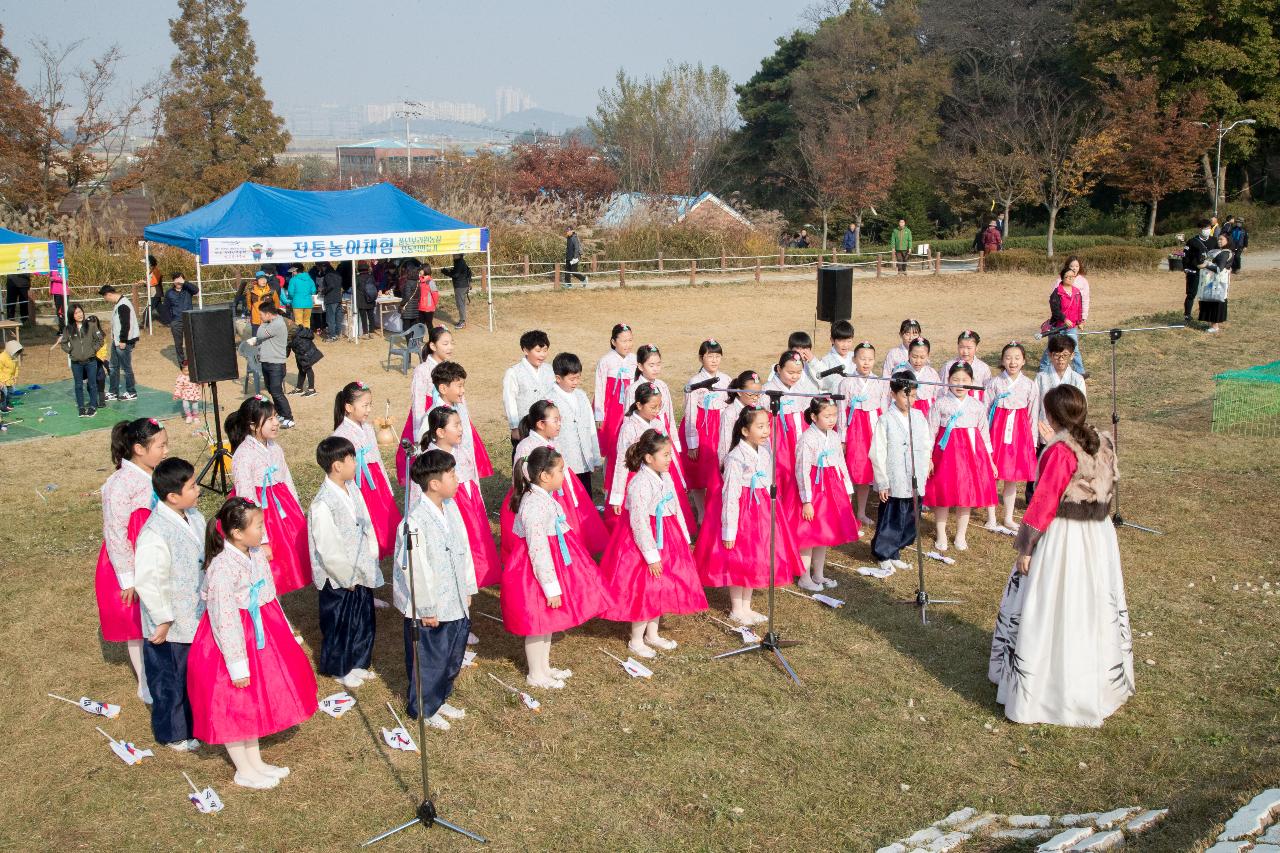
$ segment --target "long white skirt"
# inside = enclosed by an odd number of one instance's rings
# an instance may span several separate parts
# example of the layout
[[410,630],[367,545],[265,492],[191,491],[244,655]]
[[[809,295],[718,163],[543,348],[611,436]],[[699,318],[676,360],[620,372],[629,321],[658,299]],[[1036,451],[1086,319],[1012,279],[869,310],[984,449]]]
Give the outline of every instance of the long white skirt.
[[991,651],[988,678],[998,686],[997,697],[1009,719],[1021,723],[1046,723],[1079,727],[1098,727],[1135,692],[1131,634],[1116,533],[1110,520],[1086,521],[1055,519],[1037,544],[1026,577],[1012,570],[1001,601]]

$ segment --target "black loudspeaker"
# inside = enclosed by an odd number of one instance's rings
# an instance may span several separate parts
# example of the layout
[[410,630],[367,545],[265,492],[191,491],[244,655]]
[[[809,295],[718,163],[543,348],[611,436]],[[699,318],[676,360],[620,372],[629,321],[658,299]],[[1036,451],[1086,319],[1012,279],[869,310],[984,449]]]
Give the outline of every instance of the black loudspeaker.
[[183,338],[188,361],[190,380],[196,383],[204,383],[238,380],[238,363],[233,318],[230,305],[216,308],[192,309],[183,313]]
[[818,267],[817,315],[819,320],[829,322],[852,319],[852,297],[853,267],[849,265],[824,264]]

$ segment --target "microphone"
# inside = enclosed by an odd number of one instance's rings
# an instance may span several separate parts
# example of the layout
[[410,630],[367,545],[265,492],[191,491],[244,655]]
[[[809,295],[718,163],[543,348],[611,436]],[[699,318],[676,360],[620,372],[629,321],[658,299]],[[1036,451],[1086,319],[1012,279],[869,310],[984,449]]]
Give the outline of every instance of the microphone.
[[838,365],[818,374],[818,378],[821,379],[834,375],[839,375],[844,376],[844,365]]
[[697,383],[687,384],[684,388],[685,393],[689,393],[696,390],[708,389],[712,389],[721,377],[713,377],[701,381]]
[[407,439],[403,439],[400,444],[401,449],[408,455],[413,456],[417,448],[415,443]]

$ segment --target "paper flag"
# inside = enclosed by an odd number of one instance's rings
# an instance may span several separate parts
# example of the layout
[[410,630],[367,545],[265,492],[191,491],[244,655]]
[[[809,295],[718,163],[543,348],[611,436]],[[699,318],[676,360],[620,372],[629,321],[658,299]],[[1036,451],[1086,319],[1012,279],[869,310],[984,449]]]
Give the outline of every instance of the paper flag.
[[464,654],[462,666],[465,667],[477,666],[476,661],[477,654],[475,651],[467,650]]
[[878,567],[859,567],[857,571],[859,575],[881,579],[885,579],[891,576],[896,572],[894,568],[883,569]]
[[202,813],[206,814],[219,812],[224,809],[224,805],[214,790],[210,787],[206,787],[201,791],[188,794],[188,800]]
[[537,711],[540,709],[540,702],[526,692],[519,692],[519,697],[522,703],[530,710]]
[[740,635],[745,644],[755,644],[760,642],[761,638],[750,628],[746,626],[739,626],[733,630]]
[[943,563],[947,565],[954,565],[956,561],[954,558],[944,555],[936,551],[932,550],[925,553],[925,556],[929,558]]
[[79,706],[86,711],[91,714],[97,715],[112,719],[116,718],[121,712],[121,707],[117,705],[95,701],[87,697],[80,697]]
[[387,745],[394,749],[409,752],[416,752],[418,751],[415,743],[404,728],[399,726],[391,729],[381,728],[382,735]]
[[652,678],[653,672],[633,658],[629,657],[622,664],[623,669],[632,677],[643,678]]
[[141,762],[143,758],[154,757],[154,753],[148,749],[139,749],[133,743],[113,740],[111,743],[111,749],[118,757],[128,765],[132,766]]
[[814,593],[812,597],[814,600],[819,602],[832,608],[838,608],[843,606],[844,602],[843,600],[832,597],[822,593]]
[[333,717],[338,718],[355,706],[356,702],[355,698],[348,693],[345,691],[333,694],[321,700],[319,704],[321,710]]

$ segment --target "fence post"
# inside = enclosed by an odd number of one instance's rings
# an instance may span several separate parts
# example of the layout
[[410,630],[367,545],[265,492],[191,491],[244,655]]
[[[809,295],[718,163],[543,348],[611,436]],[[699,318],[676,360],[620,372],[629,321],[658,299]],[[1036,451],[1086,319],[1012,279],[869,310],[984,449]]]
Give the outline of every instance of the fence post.
[[526,255],[522,255],[522,263],[523,271],[522,269],[523,276],[528,277],[530,274],[530,262],[529,255],[525,254]]
[[778,267],[779,271],[783,270],[785,263],[785,257],[786,251],[785,246],[780,246],[779,250],[778,259]]
[[664,254],[661,250],[657,254],[658,270],[661,274],[665,270],[664,263]]
[[625,270],[625,261],[620,261],[618,270],[619,280],[619,287],[626,287]]
[[696,283],[697,262],[696,258],[691,260],[690,275],[690,285],[695,285]]
[[554,264],[553,283],[558,286],[562,283],[562,266],[560,262]]
[[[139,298],[139,282],[134,282],[131,286],[131,297],[132,305],[135,306],[134,311],[138,310],[136,306],[140,305]],[[32,309],[31,313],[34,317],[34,312]]]
[[761,268],[759,258],[756,258],[755,261],[754,278],[756,283],[759,284],[761,281]]
[[599,256],[598,253],[593,253],[591,260],[591,269],[592,273],[596,273],[598,270],[598,260]]
[[876,262],[876,266],[875,275],[878,278],[882,276],[882,256],[877,253],[875,257]]
[[940,274],[941,268],[941,254],[940,250],[935,253],[934,258],[934,274],[936,275]]
[[722,249],[720,261],[720,267],[721,271],[727,271],[727,263],[726,252]]
[[981,273],[985,271],[985,252],[980,251],[977,260],[977,272]]
[[485,294],[489,293],[489,278],[488,265],[485,266],[480,269],[481,285],[481,292]]

